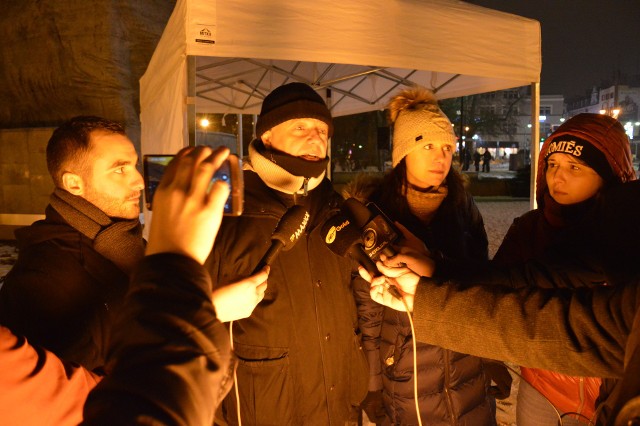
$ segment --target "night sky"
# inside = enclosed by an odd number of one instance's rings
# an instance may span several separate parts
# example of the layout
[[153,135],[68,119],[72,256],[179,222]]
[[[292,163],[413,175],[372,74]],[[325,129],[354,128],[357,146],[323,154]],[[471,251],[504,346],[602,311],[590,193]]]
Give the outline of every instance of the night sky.
[[629,75],[640,75],[640,0],[468,0],[467,2],[538,20],[541,24],[542,38],[542,61],[541,94],[562,94],[566,98],[575,95],[583,95],[595,85],[599,86],[602,81],[613,83],[617,71]]

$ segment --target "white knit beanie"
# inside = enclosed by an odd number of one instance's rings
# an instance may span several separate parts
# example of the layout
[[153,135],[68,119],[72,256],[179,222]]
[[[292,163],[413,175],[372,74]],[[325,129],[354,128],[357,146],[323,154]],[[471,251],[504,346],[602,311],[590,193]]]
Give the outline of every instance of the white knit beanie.
[[417,86],[402,91],[390,100],[388,107],[390,120],[393,125],[393,141],[392,160],[394,168],[407,155],[413,150],[421,147],[430,142],[439,141],[451,142],[455,147],[457,140],[450,121],[439,107],[433,92],[422,87]]

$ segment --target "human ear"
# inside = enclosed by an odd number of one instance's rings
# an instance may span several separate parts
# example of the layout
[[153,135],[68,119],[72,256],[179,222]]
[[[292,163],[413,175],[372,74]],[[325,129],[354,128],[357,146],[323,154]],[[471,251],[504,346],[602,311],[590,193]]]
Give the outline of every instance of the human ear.
[[79,175],[74,173],[69,172],[65,172],[62,176],[62,185],[65,190],[74,195],[83,196],[85,191],[85,187],[83,178]]
[[271,140],[272,134],[271,130],[268,130],[261,135],[261,139],[265,147],[267,147],[267,148],[271,146]]

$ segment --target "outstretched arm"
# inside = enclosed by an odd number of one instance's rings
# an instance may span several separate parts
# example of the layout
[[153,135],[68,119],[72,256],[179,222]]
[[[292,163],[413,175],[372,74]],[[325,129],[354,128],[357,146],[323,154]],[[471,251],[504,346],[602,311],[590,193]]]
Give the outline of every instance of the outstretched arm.
[[94,425],[133,424],[138,423],[212,425],[216,407],[228,390],[231,383],[231,354],[226,329],[216,317],[211,295],[212,287],[210,277],[202,265],[211,249],[222,218],[222,210],[229,191],[225,185],[217,182],[209,190],[209,183],[214,172],[228,155],[228,149],[212,151],[207,146],[182,150],[168,167],[156,193],[154,203],[156,207],[152,221],[147,254],[132,276],[131,287],[113,330],[107,364],[110,373],[90,395],[85,406],[84,423]]
[[640,301],[637,281],[626,286],[570,289],[550,289],[534,288],[514,289],[498,286],[474,285],[465,287],[453,282],[438,283],[433,280],[419,277],[405,268],[389,268],[379,263],[378,267],[388,278],[378,277],[371,280],[371,295],[374,300],[398,310],[406,310],[403,303],[389,294],[388,285],[394,285],[400,289],[408,308],[412,310],[417,340],[468,354],[513,362],[520,365],[550,369],[573,375],[604,377],[621,377],[623,370],[624,350]]

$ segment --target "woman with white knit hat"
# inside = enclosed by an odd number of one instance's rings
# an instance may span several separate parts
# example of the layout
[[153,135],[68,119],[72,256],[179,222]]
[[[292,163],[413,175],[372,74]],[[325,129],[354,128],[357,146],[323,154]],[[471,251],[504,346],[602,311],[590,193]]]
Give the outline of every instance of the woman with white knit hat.
[[[357,179],[343,194],[376,203],[391,219],[400,223],[420,239],[439,260],[437,274],[446,274],[462,266],[472,269],[471,265],[486,262],[488,257],[488,243],[482,218],[460,175],[452,166],[452,157],[456,147],[456,138],[449,120],[440,109],[432,92],[419,86],[402,91],[390,101],[389,111],[393,132],[392,170],[380,181]],[[492,425],[496,423],[493,399],[489,394],[485,360],[419,342],[416,347],[417,369],[414,375],[413,346],[408,314],[382,307],[371,300],[368,285],[357,283],[355,289],[359,312],[364,348],[369,360],[370,370],[369,393],[363,407],[369,418],[379,424],[418,424],[418,413],[423,424],[474,425]],[[413,382],[417,376],[417,393]],[[379,408],[382,402],[384,414]]]

